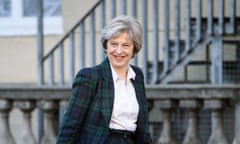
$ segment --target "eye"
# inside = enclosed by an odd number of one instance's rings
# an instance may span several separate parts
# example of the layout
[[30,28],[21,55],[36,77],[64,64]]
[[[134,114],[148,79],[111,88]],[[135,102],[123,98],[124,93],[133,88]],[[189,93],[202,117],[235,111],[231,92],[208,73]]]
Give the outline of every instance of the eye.
[[124,48],[126,49],[129,48],[129,44],[124,44],[123,47]]
[[114,48],[118,47],[118,44],[114,42],[112,42],[110,43],[111,47],[115,47]]

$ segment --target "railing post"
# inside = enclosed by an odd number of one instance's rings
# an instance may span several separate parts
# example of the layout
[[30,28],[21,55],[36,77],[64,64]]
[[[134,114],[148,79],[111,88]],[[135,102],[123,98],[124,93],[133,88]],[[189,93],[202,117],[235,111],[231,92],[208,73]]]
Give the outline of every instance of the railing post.
[[207,6],[208,11],[207,24],[207,33],[210,35],[214,34],[213,33],[213,0],[208,0],[208,8]]
[[[101,29],[104,28],[104,27],[106,23],[106,7],[105,0],[101,1],[101,3],[100,8],[101,6],[100,17],[101,17],[100,22],[101,25],[100,26]],[[105,53],[104,50],[102,50],[102,59],[106,58],[105,57]],[[100,47],[103,49],[102,46]]]
[[185,24],[185,28],[186,26],[185,31],[185,48],[184,52],[182,56],[185,56],[188,51],[191,47],[191,39],[190,41],[191,33],[191,27],[190,23],[191,13],[191,0],[186,0],[186,9]]
[[75,36],[74,31],[72,31],[69,36],[69,52],[70,50],[69,54],[70,52],[69,57],[69,79],[70,77],[69,81],[69,84],[72,84],[73,80],[74,82],[75,68]]
[[37,37],[38,41],[38,54],[37,52],[38,58],[38,84],[41,85],[44,83],[43,64],[42,60],[44,51],[44,47],[43,32],[43,0],[39,0],[37,1],[38,3],[39,8],[38,11],[38,33]]
[[235,26],[236,11],[236,0],[230,0],[230,29],[231,27],[230,33],[235,33],[235,28],[236,24]]
[[240,99],[238,94],[235,99],[235,142],[234,140],[235,143],[233,144],[240,144]]
[[163,113],[163,128],[160,138],[158,140],[158,144],[176,144],[176,142],[173,137],[172,134],[171,117],[172,113],[172,109],[176,107],[176,105],[174,101],[168,100],[161,100],[163,101],[158,101],[156,104],[160,109]]
[[83,22],[81,23],[80,24],[80,30],[79,34],[80,34],[79,38],[80,38],[79,40],[80,44],[80,48],[79,52],[80,50],[79,59],[80,57],[79,62],[79,68],[82,69],[85,65],[85,58],[86,60],[85,51],[85,46],[86,48],[85,41],[85,23]]
[[111,18],[114,18],[116,15],[116,0],[111,0],[112,4],[111,2]]
[[159,57],[159,41],[158,43],[159,39],[159,33],[158,29],[159,25],[159,20],[158,16],[159,18],[158,4],[158,0],[154,0],[153,13],[153,23],[154,27],[153,34],[153,54],[152,71],[152,77],[151,84],[155,84],[158,80],[159,78],[159,74],[158,70],[159,71],[158,67]]
[[126,0],[122,0],[121,3],[121,14],[126,15],[127,13],[127,5]]
[[225,136],[223,132],[222,114],[222,108],[224,107],[224,103],[220,100],[205,100],[204,103],[204,107],[212,110],[212,127],[211,134],[208,141],[208,144],[228,144]]
[[[44,46],[43,29],[43,0],[39,0],[37,1],[38,3],[38,85],[40,85],[44,84],[44,68],[42,58],[43,60]],[[41,141],[43,133],[43,132],[42,128],[44,124],[43,123],[43,113],[40,109],[38,112],[38,133],[39,141]]]
[[[131,7],[131,12],[133,17],[137,18],[137,0],[132,0]],[[136,54],[135,57],[133,59],[133,64],[136,65],[138,64],[137,60],[138,62],[138,58]]]
[[15,142],[10,131],[9,120],[9,114],[12,108],[12,103],[10,101],[6,100],[0,100],[0,128],[1,126],[0,133],[0,139],[1,143],[6,144],[15,144]]
[[42,109],[44,113],[45,122],[44,129],[44,135],[41,144],[55,144],[56,142],[56,125],[57,117],[56,119],[55,114],[56,110],[57,112],[58,106],[54,101],[39,101],[38,103],[38,107]]
[[173,65],[176,65],[178,60],[179,60],[180,50],[180,30],[181,32],[180,27],[180,12],[181,14],[180,7],[180,2],[179,0],[175,0],[175,5],[174,3],[175,11],[174,13],[175,17],[175,32],[174,47],[174,54],[173,54],[174,56],[172,62],[173,60]]
[[148,30],[148,11],[147,6],[148,8],[147,1],[148,0],[142,0],[142,9],[144,9],[144,11],[142,11],[142,16],[143,16],[142,20],[143,28],[143,40],[142,47],[143,61],[142,65],[143,73],[145,77],[144,81],[145,81],[146,84],[148,78],[147,73],[147,71],[148,67],[147,69],[148,53],[148,40],[147,38],[148,32],[147,28]]
[[37,144],[37,142],[35,138],[34,137],[32,129],[31,120],[31,113],[34,109],[35,107],[35,103],[31,101],[16,101],[14,105],[15,105],[16,108],[20,108],[20,109],[23,113],[23,121],[22,126],[26,129],[21,132],[23,137],[19,140],[18,139],[18,143],[20,140],[20,143],[25,144]]
[[49,85],[52,86],[54,85],[54,54],[52,53],[49,58]]
[[132,0],[131,8],[132,12],[131,10],[132,13],[132,16],[136,18],[137,18],[137,0]]
[[222,35],[225,31],[224,22],[224,8],[225,10],[224,5],[224,1],[226,0],[219,0],[219,9],[218,7],[219,11],[218,25],[218,29],[217,33],[218,35]]
[[64,45],[62,44],[60,44],[59,49],[59,85],[64,85],[64,50],[63,52]]
[[95,28],[95,12],[93,12],[95,11],[91,12],[90,17],[90,42],[89,40],[90,44],[90,52],[92,55],[91,60],[90,58],[90,62],[91,66],[95,65],[96,61],[96,53],[95,49],[96,45],[95,41],[96,43]]
[[201,142],[198,132],[198,123],[197,121],[198,109],[200,106],[200,102],[196,100],[181,100],[180,103],[180,107],[185,108],[187,108],[189,113],[188,120],[188,128],[186,134],[184,138],[183,144],[201,144]]
[[202,37],[202,30],[201,32],[202,26],[202,0],[197,0],[196,5],[196,11],[197,9],[196,14],[197,14],[196,17],[196,30],[195,41],[193,42],[199,42]]
[[212,57],[211,74],[211,80],[212,84],[222,84],[222,80],[223,76],[222,77],[223,65],[222,67],[223,59],[223,43],[222,36],[214,36],[212,41],[213,45],[212,43],[212,47],[211,51],[212,49],[211,55],[212,53],[211,59]]
[[164,1],[165,3],[164,7],[165,6],[164,22],[164,50],[163,48],[164,53],[164,57],[163,70],[162,75],[166,75],[167,72],[169,68],[169,57],[170,59],[169,54],[169,0],[166,0]]

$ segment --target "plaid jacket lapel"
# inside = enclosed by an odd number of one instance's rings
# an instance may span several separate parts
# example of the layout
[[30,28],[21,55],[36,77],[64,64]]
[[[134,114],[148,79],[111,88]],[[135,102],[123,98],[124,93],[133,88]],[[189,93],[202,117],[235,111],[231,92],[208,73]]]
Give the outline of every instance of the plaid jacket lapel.
[[143,107],[144,109],[144,98],[143,100],[145,93],[145,89],[143,83],[144,85],[143,80],[143,79],[139,77],[140,74],[138,72],[133,65],[132,67],[136,74],[136,76],[135,80],[131,80],[134,86],[136,94],[136,96],[139,106],[140,110],[139,108],[138,124],[139,122],[141,123],[143,119],[144,112]]
[[107,125],[109,124],[111,116],[113,106],[114,96],[114,85],[111,72],[109,61],[110,60],[106,59],[99,65],[100,71],[99,76],[103,78],[102,79],[99,83],[99,95],[101,98],[101,111],[105,119]]

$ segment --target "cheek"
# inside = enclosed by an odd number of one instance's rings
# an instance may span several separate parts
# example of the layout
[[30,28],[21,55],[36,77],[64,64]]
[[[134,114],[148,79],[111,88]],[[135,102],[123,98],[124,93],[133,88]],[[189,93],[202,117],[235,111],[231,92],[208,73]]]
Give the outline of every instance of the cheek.
[[106,49],[106,53],[108,54],[114,52],[110,49]]
[[135,56],[134,55],[134,49],[132,49],[132,50],[128,52],[131,57]]
[[114,52],[109,49],[105,49],[107,50],[105,52],[108,57],[110,57],[113,53]]

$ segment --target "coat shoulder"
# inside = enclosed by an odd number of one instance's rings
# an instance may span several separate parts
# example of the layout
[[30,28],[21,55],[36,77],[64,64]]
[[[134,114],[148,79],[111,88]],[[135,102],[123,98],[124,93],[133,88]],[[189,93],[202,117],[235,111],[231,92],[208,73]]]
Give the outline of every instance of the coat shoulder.
[[139,76],[143,78],[143,76],[144,78],[143,73],[141,68],[137,66],[131,65],[131,66],[138,77]]
[[88,67],[80,69],[77,74],[76,77],[83,76],[92,80],[94,80],[98,79],[98,70],[96,69],[96,65],[95,67]]

